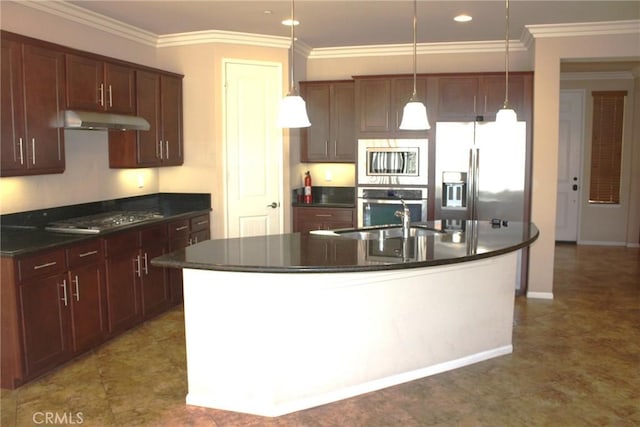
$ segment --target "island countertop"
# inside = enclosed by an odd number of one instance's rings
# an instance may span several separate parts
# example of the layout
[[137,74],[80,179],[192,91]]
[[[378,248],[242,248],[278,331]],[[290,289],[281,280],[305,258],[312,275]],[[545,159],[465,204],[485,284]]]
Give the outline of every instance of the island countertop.
[[151,260],[153,265],[165,267],[225,271],[275,273],[326,273],[388,270],[435,266],[478,260],[511,252],[527,246],[537,239],[539,232],[534,223],[510,222],[503,224],[493,224],[489,221],[468,220],[460,222],[454,230],[441,221],[431,221],[420,224],[441,231],[406,239],[392,238],[377,240],[359,240],[337,236],[294,233],[263,236],[208,240]]

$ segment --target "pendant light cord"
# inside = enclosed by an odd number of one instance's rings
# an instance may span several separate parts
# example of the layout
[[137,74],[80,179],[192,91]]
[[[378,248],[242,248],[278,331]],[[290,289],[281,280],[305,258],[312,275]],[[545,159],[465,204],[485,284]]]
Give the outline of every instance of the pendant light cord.
[[295,17],[294,10],[294,0],[291,0],[291,20],[290,35],[291,39],[290,54],[290,62],[289,66],[290,76],[290,82],[289,95],[295,95],[296,93],[295,87],[294,72],[294,47],[295,39],[294,34],[295,20],[294,15]]
[[413,28],[413,92],[411,100],[415,101],[417,93],[416,87],[417,71],[417,34],[416,36],[417,30],[417,0],[414,0],[414,5]]
[[509,0],[506,0],[506,5],[505,10],[506,8],[505,31],[505,93],[504,108],[507,109],[508,107],[508,90],[509,68]]

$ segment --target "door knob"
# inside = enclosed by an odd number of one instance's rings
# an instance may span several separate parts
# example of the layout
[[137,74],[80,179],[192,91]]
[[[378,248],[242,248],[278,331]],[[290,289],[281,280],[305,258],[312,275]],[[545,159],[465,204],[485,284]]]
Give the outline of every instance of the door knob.
[[575,183],[572,187],[573,191],[577,191],[578,189],[578,185],[576,184]]
[[276,202],[272,202],[271,204],[267,205],[267,207],[274,209],[275,209],[280,205]]

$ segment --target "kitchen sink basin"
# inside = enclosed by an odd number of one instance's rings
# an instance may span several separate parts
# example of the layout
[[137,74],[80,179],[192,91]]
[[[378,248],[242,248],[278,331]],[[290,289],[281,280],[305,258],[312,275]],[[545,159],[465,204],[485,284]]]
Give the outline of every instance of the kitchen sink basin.
[[[350,229],[324,230],[311,231],[312,234],[329,235],[358,240],[378,240],[396,238],[402,238],[403,234],[402,226],[380,226],[378,227],[352,228]],[[424,226],[411,226],[409,230],[409,237],[427,236],[442,233],[442,231]]]

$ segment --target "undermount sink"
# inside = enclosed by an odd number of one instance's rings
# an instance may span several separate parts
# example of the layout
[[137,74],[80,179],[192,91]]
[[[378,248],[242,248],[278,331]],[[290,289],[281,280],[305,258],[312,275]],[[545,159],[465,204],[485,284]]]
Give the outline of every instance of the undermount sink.
[[[396,238],[403,238],[403,231],[401,226],[379,226],[377,227],[371,227],[333,230],[317,230],[309,232],[312,234],[329,235],[358,240],[378,240]],[[443,233],[442,231],[424,226],[411,226],[409,230],[409,237],[427,236],[437,234]]]

